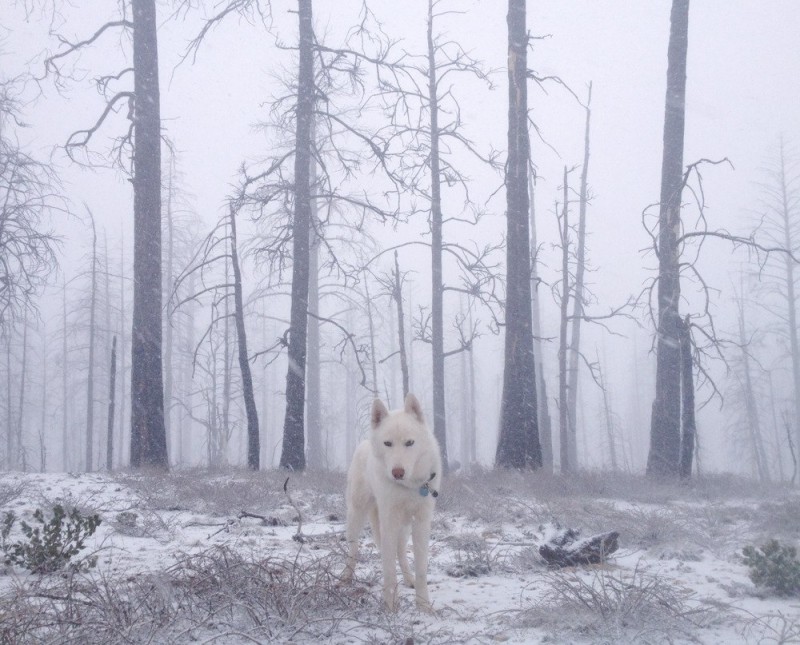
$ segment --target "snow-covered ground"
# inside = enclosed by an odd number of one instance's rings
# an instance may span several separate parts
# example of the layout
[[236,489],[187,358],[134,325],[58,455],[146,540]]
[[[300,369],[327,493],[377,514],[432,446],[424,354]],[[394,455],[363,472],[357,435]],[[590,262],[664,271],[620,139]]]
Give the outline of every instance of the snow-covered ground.
[[[367,532],[362,539],[362,557],[352,585],[338,581],[344,564],[344,477],[339,474],[295,474],[288,481],[289,499],[283,490],[286,473],[179,471],[169,474],[0,474],[0,513],[11,511],[29,522],[36,507],[49,511],[55,503],[101,515],[102,523],[81,554],[98,556],[96,567],[84,572],[38,575],[7,566],[0,577],[0,642],[5,643],[542,643],[800,643],[800,598],[778,598],[753,587],[741,558],[742,547],[774,538],[796,546],[800,540],[800,494],[732,479],[709,479],[683,486],[658,485],[639,477],[586,475],[570,480],[552,476],[479,471],[446,479],[435,517],[431,548],[430,591],[436,614],[421,614],[414,608],[412,590],[403,589],[401,611],[391,615],[380,606],[380,560]],[[614,530],[620,532],[620,549],[603,565],[552,571],[544,566],[537,549],[556,526],[580,528],[584,535]],[[20,538],[18,522],[9,539]]]

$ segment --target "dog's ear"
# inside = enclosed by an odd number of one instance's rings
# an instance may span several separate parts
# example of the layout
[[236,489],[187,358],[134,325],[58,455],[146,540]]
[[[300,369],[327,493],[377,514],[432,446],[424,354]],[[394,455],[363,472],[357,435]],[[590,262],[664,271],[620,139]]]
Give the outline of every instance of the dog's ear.
[[408,393],[405,399],[404,408],[406,412],[416,417],[419,422],[424,423],[424,417],[420,403],[414,394]]
[[373,402],[371,413],[371,424],[373,429],[376,429],[381,422],[387,417],[389,413],[387,408],[381,400],[376,398]]

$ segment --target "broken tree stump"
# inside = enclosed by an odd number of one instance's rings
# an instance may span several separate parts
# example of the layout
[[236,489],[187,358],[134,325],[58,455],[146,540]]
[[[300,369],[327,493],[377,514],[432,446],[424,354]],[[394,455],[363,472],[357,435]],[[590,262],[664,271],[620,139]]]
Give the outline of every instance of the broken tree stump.
[[559,567],[565,567],[589,564],[596,564],[604,562],[609,555],[618,549],[619,532],[614,531],[580,539],[578,529],[566,529],[540,547],[539,552],[542,557],[550,566]]

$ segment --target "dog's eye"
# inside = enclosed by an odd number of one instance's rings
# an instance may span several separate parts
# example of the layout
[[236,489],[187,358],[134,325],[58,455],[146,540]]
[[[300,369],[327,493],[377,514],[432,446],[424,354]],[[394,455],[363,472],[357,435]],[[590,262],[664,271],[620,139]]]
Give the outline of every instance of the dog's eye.
[[414,444],[414,440],[408,440],[405,442],[405,446],[408,447],[412,446]]
[[386,441],[385,440],[384,445],[388,447],[392,447],[392,441]]

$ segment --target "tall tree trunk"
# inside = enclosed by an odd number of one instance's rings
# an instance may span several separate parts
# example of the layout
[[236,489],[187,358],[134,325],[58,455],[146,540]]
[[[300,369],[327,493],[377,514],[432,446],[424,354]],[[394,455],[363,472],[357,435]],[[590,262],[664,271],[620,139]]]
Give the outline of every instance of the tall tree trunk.
[[681,427],[679,472],[681,477],[685,479],[691,477],[696,438],[695,401],[695,395],[693,377],[693,366],[690,319],[687,315],[680,328],[680,344],[681,376],[680,380],[681,394]]
[[537,399],[533,346],[530,271],[528,176],[529,150],[527,123],[528,117],[527,92],[527,60],[528,38],[526,24],[526,0],[508,0],[508,61],[509,97],[508,158],[506,168],[507,222],[507,272],[505,326],[505,356],[499,439],[496,454],[496,464],[501,467],[518,468],[539,468],[543,464],[538,432]]
[[431,323],[433,399],[433,426],[434,434],[439,444],[443,464],[446,470],[448,462],[446,434],[444,346],[443,315],[443,299],[444,291],[442,266],[443,239],[442,234],[443,220],[441,202],[441,182],[438,117],[439,113],[435,48],[433,33],[433,0],[428,1],[427,39],[428,55],[428,93],[430,117],[430,153],[429,158],[431,178],[431,223],[432,284]]
[[163,323],[164,333],[164,348],[163,363],[164,385],[164,419],[165,431],[174,448],[175,440],[172,430],[173,392],[174,388],[173,369],[173,329],[171,311],[171,301],[174,285],[174,224],[173,201],[175,164],[174,153],[169,149],[167,176],[167,187],[166,194],[167,202],[165,212],[167,240],[166,250],[164,284],[163,290],[167,295],[166,318]]
[[96,327],[97,283],[97,238],[94,219],[90,213],[93,236],[92,242],[90,311],[88,348],[89,352],[87,378],[87,387],[85,453],[85,472],[91,472],[93,468],[94,434],[94,374]]
[[559,426],[560,448],[560,469],[562,473],[571,473],[577,471],[577,435],[572,433],[574,426],[569,417],[570,413],[569,401],[567,368],[569,347],[567,338],[569,320],[568,316],[570,299],[572,288],[570,284],[569,259],[570,247],[568,172],[565,166],[563,173],[563,203],[561,223],[561,249],[562,253],[559,346],[558,356],[559,366]]
[[369,288],[369,284],[366,272],[364,272],[365,301],[367,312],[368,327],[370,346],[371,372],[372,384],[371,391],[376,398],[379,392],[377,381],[377,360],[376,339],[374,319],[372,308],[372,303]]
[[15,459],[14,439],[15,435],[13,415],[12,394],[11,348],[13,327],[11,324],[6,329],[6,397],[6,469],[13,470],[16,464]]
[[747,334],[745,316],[745,303],[742,289],[737,299],[739,342],[742,362],[741,367],[742,373],[740,377],[743,391],[743,401],[745,409],[747,428],[751,446],[753,459],[759,481],[764,482],[769,481],[769,473],[762,438],[760,417],[751,375],[750,362],[750,356],[747,349]]
[[403,392],[403,401],[409,392],[409,369],[406,349],[405,326],[401,277],[399,265],[398,253],[395,249],[394,256],[395,263],[393,297],[396,304],[398,327],[397,331],[398,335],[399,350]]
[[249,360],[244,316],[242,280],[238,250],[235,211],[231,207],[230,212],[231,246],[231,259],[234,281],[234,312],[237,338],[238,361],[241,372],[243,393],[247,422],[247,464],[249,469],[258,470],[260,466],[260,444],[259,423],[254,391],[252,375]]
[[598,368],[598,378],[603,397],[603,407],[607,438],[609,449],[611,468],[614,473],[618,470],[618,464],[616,446],[616,440],[613,421],[613,416],[608,394],[608,385],[603,378],[602,369]]
[[658,249],[659,264],[658,287],[658,310],[656,392],[652,409],[650,447],[647,469],[648,475],[674,477],[679,475],[681,456],[681,361],[680,332],[682,323],[679,311],[680,288],[678,239],[681,227],[681,204],[685,118],[686,72],[689,0],[673,0],[669,44],[660,205]]
[[125,295],[128,290],[126,283],[124,249],[124,235],[121,236],[120,259],[120,323],[119,327],[120,341],[120,393],[119,415],[117,435],[117,460],[120,466],[124,464],[123,452],[125,448],[126,428],[126,412],[127,374],[127,338],[125,333],[126,327],[126,300]]
[[543,353],[542,349],[541,314],[539,303],[538,285],[540,281],[538,273],[538,240],[536,222],[535,195],[535,173],[529,162],[529,205],[530,221],[531,275],[532,327],[536,372],[538,425],[542,451],[543,467],[547,472],[553,472],[553,457],[552,428],[546,391],[546,383],[544,377]]
[[[800,342],[798,338],[798,331],[795,272],[795,259],[784,253],[786,288],[787,320],[787,333],[789,338],[792,369],[792,379],[794,402],[795,444],[800,446]],[[792,220],[794,216],[790,203],[790,199],[786,168],[785,152],[783,140],[780,142],[780,166],[779,173],[781,204],[781,218],[783,226],[784,244],[785,248],[793,251],[797,249],[795,226]]]
[[41,429],[39,435],[39,440],[40,472],[46,472],[47,446],[47,442],[46,438],[47,432],[48,390],[48,361],[48,336],[45,324],[43,327],[42,367],[42,387],[41,410]]
[[314,103],[314,85],[312,0],[298,0],[299,36],[299,58],[294,179],[294,213],[292,229],[293,265],[290,327],[286,395],[286,410],[283,434],[283,443],[280,467],[291,470],[302,470],[306,467],[304,444],[304,424],[309,272],[309,241],[311,210],[310,188],[311,138]]
[[588,201],[588,172],[590,152],[590,144],[591,94],[592,86],[590,82],[587,99],[584,147],[584,157],[580,181],[579,214],[577,237],[575,282],[573,292],[573,308],[571,322],[571,338],[569,346],[568,386],[567,395],[569,412],[568,417],[570,428],[570,433],[573,437],[577,436],[577,426],[579,374],[579,361],[582,318],[584,314],[585,300],[585,284],[586,226],[586,216]]
[[768,370],[767,375],[769,385],[770,399],[771,416],[773,428],[773,433],[775,440],[775,461],[777,463],[779,482],[785,482],[785,474],[783,462],[783,452],[782,447],[783,443],[781,433],[781,428],[778,420],[775,397],[775,391],[772,376],[772,372]]
[[113,470],[114,442],[114,422],[116,395],[116,378],[117,356],[117,337],[115,334],[112,343],[110,370],[109,397],[107,423],[106,467],[109,472]]
[[69,460],[68,456],[69,450],[69,407],[68,374],[69,364],[68,357],[67,316],[67,288],[65,279],[63,284],[62,297],[62,366],[62,396],[63,408],[62,431],[62,468],[64,472],[69,471]]
[[17,464],[22,466],[22,471],[27,471],[27,456],[23,439],[23,432],[25,421],[25,402],[27,375],[27,359],[28,315],[27,308],[23,310],[22,331],[22,353],[20,367],[19,403],[15,443],[17,454],[16,460]]
[[155,0],[132,0],[134,60],[134,91],[136,99],[134,119],[134,294],[131,357],[131,464],[134,468],[153,467],[167,470],[169,466],[164,410],[162,355],[161,198],[160,102]]
[[[223,375],[222,398],[222,418],[220,438],[220,465],[228,466],[228,441],[232,433],[231,419],[230,418],[232,381],[232,354],[230,344],[230,302],[227,292],[224,298],[223,350]],[[225,283],[229,284],[230,280],[229,271],[229,256],[226,255],[225,268]],[[231,242],[227,239],[226,243]]]
[[[320,345],[321,341],[319,313],[320,309],[319,276],[319,236],[315,228],[319,227],[316,199],[310,199],[311,220],[313,224],[309,228],[309,287],[307,357],[307,393],[306,397],[307,415],[306,424],[308,443],[308,465],[315,469],[323,469],[324,453],[322,434],[321,401],[322,392],[321,379]],[[316,164],[313,158],[310,163],[310,186],[316,187]],[[312,140],[314,140],[314,129],[312,120]]]

